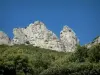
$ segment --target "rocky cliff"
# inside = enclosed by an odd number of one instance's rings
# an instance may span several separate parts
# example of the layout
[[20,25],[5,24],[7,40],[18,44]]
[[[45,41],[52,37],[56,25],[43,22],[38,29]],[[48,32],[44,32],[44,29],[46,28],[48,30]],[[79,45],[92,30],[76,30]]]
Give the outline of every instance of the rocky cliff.
[[43,48],[55,50],[60,51],[64,50],[63,49],[63,48],[58,38],[52,31],[48,30],[44,24],[45,23],[43,23],[39,21],[35,21],[35,22],[30,24],[28,27],[24,28],[14,28],[13,32],[14,34],[13,43],[16,44],[32,44],[33,46],[37,46]]
[[67,26],[64,26],[62,31],[60,33],[60,39],[64,46],[64,50],[67,52],[71,52],[75,50],[77,44],[79,44],[79,40],[78,40],[76,35],[72,29]]
[[0,45],[3,44],[9,45],[10,44],[10,40],[8,36],[6,35],[8,34],[3,33],[5,32],[0,31]]
[[[11,42],[11,45],[18,44],[27,44],[25,45],[32,44],[33,46],[37,46],[41,48],[49,49],[59,51],[67,52],[71,52],[75,50],[77,44],[79,44],[79,40],[77,39],[76,35],[72,29],[67,26],[64,26],[60,33],[60,38],[57,37],[56,34],[55,34],[51,31],[46,28],[45,24],[39,21],[35,21],[34,23],[28,24],[30,25],[24,28],[14,28],[13,31],[14,36]],[[7,39],[7,43],[9,42],[8,38],[5,39]],[[2,41],[4,41],[3,39]]]
[[39,21],[35,21],[35,22],[30,24],[28,27],[24,28],[14,28],[13,33],[14,33],[13,44],[32,44],[33,46],[37,46],[41,48],[51,49],[54,50],[59,51],[63,51],[70,52],[75,50],[76,46],[76,44],[80,43],[79,42],[75,34],[72,29],[67,26],[64,26],[63,30],[60,32],[60,39],[51,31],[46,28],[45,24]]
[[97,36],[97,37],[93,39],[93,41],[88,44],[84,45],[88,48],[89,48],[98,43],[100,43],[100,36]]

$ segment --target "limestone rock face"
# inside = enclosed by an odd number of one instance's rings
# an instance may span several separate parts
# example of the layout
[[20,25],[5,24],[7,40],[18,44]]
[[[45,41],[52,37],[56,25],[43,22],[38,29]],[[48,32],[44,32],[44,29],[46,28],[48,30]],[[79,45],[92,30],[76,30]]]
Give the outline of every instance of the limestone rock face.
[[97,36],[93,41],[88,44],[84,45],[88,48],[89,48],[96,44],[100,43],[100,36]]
[[13,32],[14,34],[13,43],[16,44],[32,44],[33,46],[37,46],[41,48],[52,49],[52,50],[63,51],[63,45],[59,40],[58,38],[52,31],[48,30],[44,24],[45,23],[43,23],[39,21],[35,21],[35,22],[30,24],[28,27],[24,28],[14,28]]
[[27,40],[27,38],[23,32],[23,28],[14,28],[13,31],[14,36],[13,40],[13,44],[25,44],[25,43]]
[[3,44],[9,45],[10,44],[10,40],[7,35],[8,34],[3,33],[5,32],[0,31],[0,45]]
[[100,36],[96,37],[93,41],[93,45],[94,44],[100,43]]
[[51,31],[46,28],[45,24],[39,21],[35,21],[35,22],[30,24],[28,27],[24,28],[14,28],[13,31],[14,36],[13,40],[13,44],[27,44],[25,45],[30,44],[34,45],[32,46],[37,46],[41,48],[49,49],[58,51],[71,52],[75,50],[76,46],[76,44],[80,43],[79,42],[75,34],[72,29],[67,26],[64,26],[63,30],[60,32],[60,39]]
[[77,39],[76,35],[72,29],[67,26],[64,26],[62,31],[60,33],[60,39],[64,46],[66,52],[73,52],[75,49],[77,44],[79,44],[79,40]]

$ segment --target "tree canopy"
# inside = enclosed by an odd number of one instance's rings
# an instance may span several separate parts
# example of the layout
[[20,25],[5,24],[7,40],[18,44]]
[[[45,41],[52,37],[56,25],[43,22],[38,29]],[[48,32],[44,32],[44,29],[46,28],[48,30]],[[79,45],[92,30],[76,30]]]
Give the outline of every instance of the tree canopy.
[[100,75],[100,44],[97,44],[88,49],[84,46],[79,46],[78,44],[76,51],[71,53],[72,52],[65,52],[67,53],[62,52],[58,52],[51,50],[35,47],[34,47],[30,45],[13,45],[15,46],[0,45],[0,75]]

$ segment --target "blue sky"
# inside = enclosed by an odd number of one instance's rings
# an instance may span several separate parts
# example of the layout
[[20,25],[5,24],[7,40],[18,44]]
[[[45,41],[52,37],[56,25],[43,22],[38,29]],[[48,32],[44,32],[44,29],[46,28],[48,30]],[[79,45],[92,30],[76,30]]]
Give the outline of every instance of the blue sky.
[[89,42],[93,40],[92,39],[99,35],[100,35],[100,0],[0,0],[0,30],[1,30],[8,34],[8,35],[11,39],[13,36],[13,32],[12,34],[13,28],[18,27],[23,27],[27,26],[31,23],[37,20],[39,20],[45,23],[47,28],[53,31],[59,37],[60,32],[64,25],[67,25],[74,30],[76,34],[79,39],[81,44],[84,44]]

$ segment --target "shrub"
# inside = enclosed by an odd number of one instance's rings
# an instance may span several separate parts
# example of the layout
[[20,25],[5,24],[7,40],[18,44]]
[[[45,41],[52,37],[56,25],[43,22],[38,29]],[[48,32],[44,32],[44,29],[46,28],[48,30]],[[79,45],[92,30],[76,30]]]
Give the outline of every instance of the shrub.
[[[0,45],[0,75],[26,75],[24,74],[29,75],[100,75],[100,62],[99,64],[100,58],[100,44],[96,45],[89,49],[83,46],[78,46],[77,50],[76,51],[72,53],[70,52],[66,53],[62,52],[58,52],[51,50],[40,48],[34,47],[31,45],[26,45],[22,44],[20,45],[8,46],[4,45]],[[85,61],[88,59],[90,61]]]
[[97,44],[93,46],[89,49],[88,54],[89,58],[88,56],[90,62],[99,62],[100,60],[100,43],[98,44]]
[[67,65],[69,64],[58,67],[52,67],[48,69],[43,71],[43,72],[40,73],[40,75],[99,75],[100,73],[100,67],[96,67],[99,66],[100,66],[100,64],[84,63],[70,63],[72,64]]
[[86,57],[88,56],[87,53],[88,49],[84,46],[80,46],[78,45],[76,50],[74,54],[76,59],[77,59],[78,62],[84,62]]

